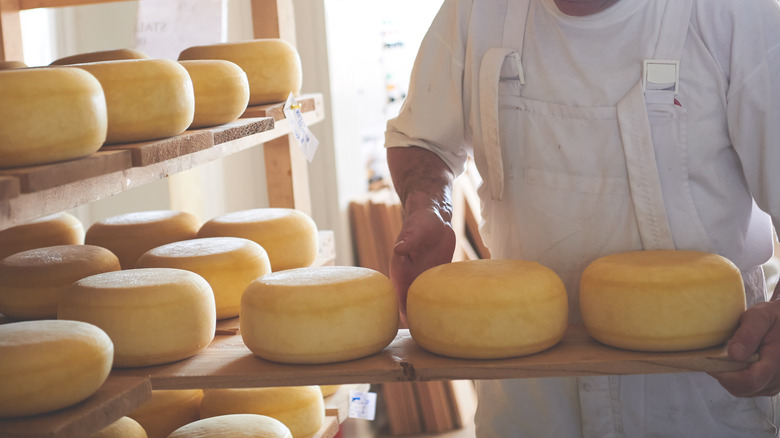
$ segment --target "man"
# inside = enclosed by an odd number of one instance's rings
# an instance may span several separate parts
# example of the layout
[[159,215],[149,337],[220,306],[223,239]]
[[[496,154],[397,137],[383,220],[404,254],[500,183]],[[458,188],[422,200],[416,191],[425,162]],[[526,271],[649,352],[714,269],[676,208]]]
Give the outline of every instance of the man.
[[422,44],[412,76],[410,92],[398,117],[388,123],[386,142],[390,171],[404,208],[404,220],[391,263],[391,276],[404,308],[408,286],[425,269],[451,260],[455,239],[451,224],[451,185],[472,155],[482,178],[482,234],[494,258],[532,259],[557,271],[569,292],[571,322],[580,322],[577,294],[580,273],[588,263],[603,255],[641,249],[684,249],[714,252],[731,259],[742,271],[748,308],[727,348],[730,356],[739,361],[757,352],[761,358],[743,371],[710,375],[704,373],[478,381],[479,403],[476,421],[478,437],[776,437],[780,378],[780,302],[768,301],[760,266],[772,253],[771,222],[780,223],[780,44],[780,9],[775,0],[446,0]]

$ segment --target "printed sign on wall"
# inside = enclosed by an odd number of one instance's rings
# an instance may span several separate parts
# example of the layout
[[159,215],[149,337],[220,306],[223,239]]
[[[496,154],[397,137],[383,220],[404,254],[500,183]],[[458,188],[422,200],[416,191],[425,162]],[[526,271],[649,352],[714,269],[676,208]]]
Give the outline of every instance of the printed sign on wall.
[[153,58],[177,59],[180,52],[189,47],[199,45],[215,44],[223,41],[223,16],[224,0],[140,0],[139,5],[136,32],[136,49],[140,50]]

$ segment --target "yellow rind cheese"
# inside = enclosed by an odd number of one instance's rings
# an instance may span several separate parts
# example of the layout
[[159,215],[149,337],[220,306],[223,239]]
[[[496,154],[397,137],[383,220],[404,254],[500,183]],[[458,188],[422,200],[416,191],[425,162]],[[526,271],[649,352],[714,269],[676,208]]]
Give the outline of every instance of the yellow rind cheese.
[[18,322],[0,325],[0,403],[0,418],[27,416],[45,413],[71,406],[87,398],[97,391],[106,379],[112,366],[113,346],[109,337],[104,331],[93,325],[75,321],[43,320]]
[[250,90],[249,105],[256,105],[285,101],[290,93],[299,94],[302,83],[302,68],[299,54],[293,45],[281,39],[275,39],[271,38],[191,47],[181,51],[178,60],[213,59],[220,59],[233,62],[246,72]]
[[111,424],[98,432],[90,436],[89,438],[149,438],[144,428],[137,422],[126,416],[115,421]]
[[331,363],[355,359],[377,353],[391,343],[397,333],[399,318],[396,298],[391,281],[381,273],[370,269],[351,266],[322,266],[273,272],[255,280],[245,290],[241,300],[240,333],[245,344],[254,354],[264,359],[282,363],[299,364]]
[[0,260],[15,253],[37,248],[61,245],[74,245],[83,244],[85,232],[83,225],[74,215],[63,212],[39,218],[29,222],[2,230],[0,230]]
[[309,438],[316,434],[322,426],[325,416],[324,402],[320,390],[317,386],[293,386],[283,387],[224,389],[205,389],[200,411],[201,418],[216,417],[221,415],[238,414],[253,414],[264,415],[279,420],[287,426],[294,438]]
[[431,268],[419,275],[409,287],[407,302],[407,320],[411,336],[422,348],[441,355],[469,359],[497,359],[533,354],[551,347],[562,339],[568,324],[568,301],[565,288],[559,276],[542,264],[521,260],[482,259],[450,263]]
[[188,72],[193,83],[195,99],[195,110],[193,120],[189,128],[200,128],[224,124],[236,120],[246,110],[249,100],[249,83],[245,72],[237,64],[224,60],[190,60],[179,62]]
[[100,83],[93,75],[74,67],[53,67],[49,68],[37,68],[0,70],[0,156],[0,168],[46,164],[84,157],[96,152],[106,140],[108,123],[108,113],[105,95]]
[[147,252],[138,259],[135,267],[142,268],[167,267],[189,270],[201,276],[208,281],[213,291],[216,304],[217,319],[224,319],[239,316],[241,296],[245,288],[254,280],[272,271],[267,252],[258,244],[248,239],[229,237],[214,237],[212,238],[199,238],[171,243],[154,248]]
[[76,64],[72,68],[83,69],[95,76],[104,90],[108,117],[106,144],[138,142],[170,137],[180,134],[191,125],[194,115],[195,105],[193,85],[188,73],[178,62],[165,59],[135,59]]
[[140,50],[127,48],[123,48],[119,49],[116,49],[83,53],[73,55],[60,58],[52,62],[50,65],[67,65],[107,61],[139,59],[147,59],[150,57]]
[[6,60],[4,61],[0,61],[0,70],[4,70],[17,69],[26,68],[28,67],[25,63],[21,61],[10,60]]
[[149,438],[165,438],[176,429],[190,423],[200,419],[199,412],[200,404],[203,397],[203,392],[200,388],[190,390],[152,390],[152,398],[127,415],[138,422],[145,430]]
[[105,248],[89,245],[62,245],[33,249],[12,255],[0,261],[0,313],[16,319],[56,319],[58,305],[61,293],[74,282],[85,277],[105,272],[120,270],[120,264],[115,255]]
[[580,305],[584,326],[594,338],[605,344],[621,348],[646,351],[675,351],[705,348],[726,342],[736,329],[740,315],[745,309],[744,286],[739,269],[727,259],[719,255],[695,251],[658,250],[630,252],[610,255],[594,260],[583,272],[580,284]]
[[317,226],[309,216],[299,210],[283,208],[260,208],[233,212],[213,218],[202,225],[198,232],[198,237],[239,237],[251,240],[262,246],[268,254],[273,272],[277,271],[310,266],[316,259],[318,251],[318,239]]
[[277,420],[267,416],[252,414],[233,414],[203,419],[181,427],[170,434],[168,438],[294,438],[289,429],[284,424]]
[[58,310],[58,318],[88,322],[102,328],[110,337],[114,344],[114,367],[137,367],[163,364],[190,357],[207,347],[214,337],[216,325],[216,314],[213,294],[206,280],[191,271],[167,268],[150,268],[118,271],[94,275],[77,281],[62,293]]

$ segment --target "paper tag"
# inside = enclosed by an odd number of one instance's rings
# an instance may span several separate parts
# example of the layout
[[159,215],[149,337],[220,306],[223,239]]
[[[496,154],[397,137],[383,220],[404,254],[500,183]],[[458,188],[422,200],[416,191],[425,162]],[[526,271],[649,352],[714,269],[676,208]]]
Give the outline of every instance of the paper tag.
[[349,403],[349,409],[348,416],[351,418],[356,418],[369,420],[373,421],[375,418],[377,394],[372,392],[365,392],[350,390],[349,395],[350,398]]
[[309,162],[312,161],[318,146],[318,141],[308,128],[303,118],[299,104],[295,99],[291,92],[283,108],[284,115],[290,122],[292,128],[292,132],[304,155]]

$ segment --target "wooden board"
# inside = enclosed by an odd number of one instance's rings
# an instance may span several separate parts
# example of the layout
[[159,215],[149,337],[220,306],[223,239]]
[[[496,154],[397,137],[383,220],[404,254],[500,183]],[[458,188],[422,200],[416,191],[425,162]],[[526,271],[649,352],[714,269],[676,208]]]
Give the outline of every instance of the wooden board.
[[62,438],[80,438],[87,437],[107,426],[112,422],[121,417],[128,414],[143,403],[151,398],[151,382],[145,377],[119,377],[111,376],[96,393],[87,399],[74,406],[48,414],[12,419],[0,419],[0,436],[7,438],[39,438],[43,437]]
[[14,176],[0,176],[0,199],[9,199],[14,198],[19,196],[21,190],[20,187],[20,182],[18,178]]
[[315,434],[310,437],[313,438],[331,438],[336,437],[338,433],[340,428],[337,418],[329,416],[325,416],[322,427]]
[[246,137],[257,133],[269,131],[274,128],[274,119],[270,117],[260,117],[256,118],[241,119],[209,129],[213,132],[213,141],[215,145],[224,143]]
[[132,155],[132,165],[136,167],[142,167],[172,159],[203,150],[210,148],[214,145],[213,136],[209,130],[202,130],[200,131],[188,131],[172,137],[156,140],[141,142],[124,144],[108,145],[103,146],[102,150],[129,150]]
[[349,416],[349,401],[350,391],[368,392],[370,388],[370,384],[348,384],[346,385],[340,385],[336,392],[324,398],[325,410],[325,415],[336,417],[339,423],[343,423]]
[[[283,111],[286,102],[277,102],[279,103],[274,103],[252,106],[248,107],[240,117],[242,118],[263,117],[272,117],[276,122],[286,118]],[[303,95],[296,98],[297,102],[301,105],[301,111],[302,113],[314,111],[316,105],[314,96],[308,95]]]

